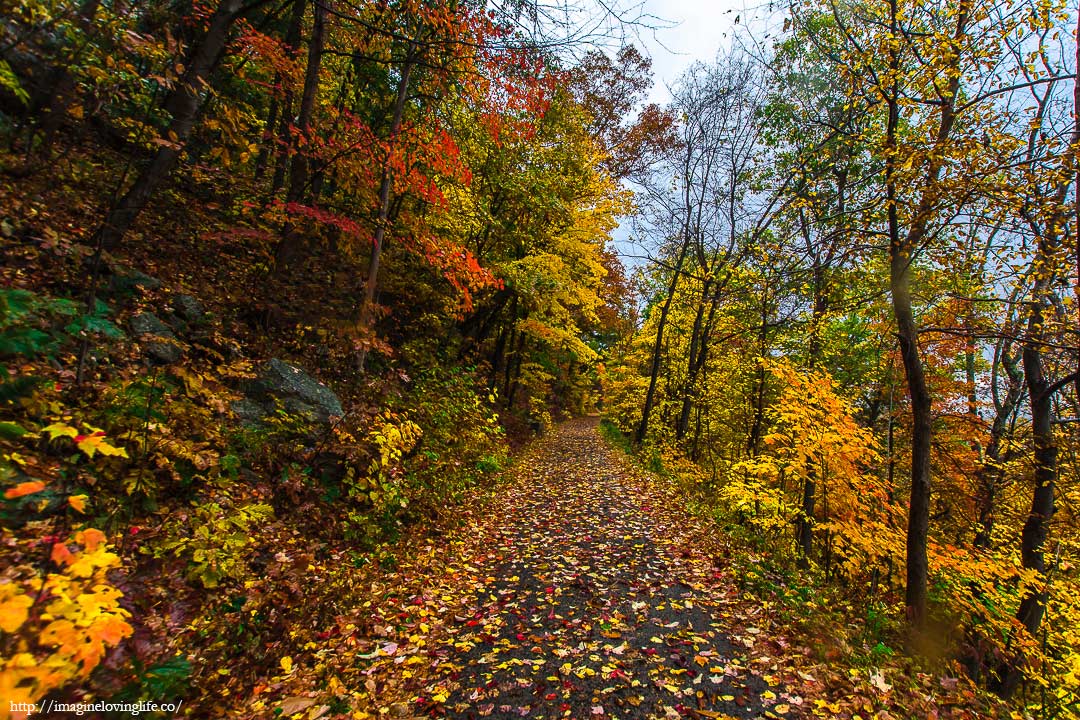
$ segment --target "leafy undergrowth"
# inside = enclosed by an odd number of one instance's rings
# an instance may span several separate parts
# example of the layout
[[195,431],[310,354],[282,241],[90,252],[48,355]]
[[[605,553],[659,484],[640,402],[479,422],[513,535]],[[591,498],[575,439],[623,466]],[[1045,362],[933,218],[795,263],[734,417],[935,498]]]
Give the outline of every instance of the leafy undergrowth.
[[799,570],[791,557],[776,554],[776,545],[743,528],[716,499],[702,492],[696,466],[652,449],[635,455],[625,435],[613,423],[602,421],[600,432],[609,445],[629,455],[632,462],[648,470],[669,496],[665,506],[674,517],[686,512],[699,528],[695,545],[730,577],[741,605],[751,618],[756,611],[767,619],[758,623],[772,640],[778,662],[801,680],[813,679],[813,688],[804,692],[807,700],[800,708],[805,716],[836,718],[1023,718],[999,698],[976,686],[957,664],[912,656],[904,651],[904,625],[895,607],[880,597],[857,597],[821,580],[820,569]]
[[[90,223],[91,206],[57,200],[74,189],[27,183],[0,186],[0,200],[8,211],[0,225],[0,672],[0,719],[12,714],[8,702],[178,701],[191,717],[217,717],[230,708],[261,717],[247,702],[281,695],[289,657],[301,658],[371,630],[379,619],[362,605],[380,596],[370,585],[420,541],[470,520],[505,464],[509,446],[490,397],[470,368],[379,358],[365,375],[356,374],[351,344],[323,333],[324,317],[293,318],[286,329],[267,329],[267,317],[247,318],[259,302],[266,266],[251,262],[257,251],[238,239],[208,268],[199,267],[215,251],[187,252],[191,229],[223,222],[208,209],[188,210],[183,200],[158,204],[160,237],[153,260],[136,252],[105,257],[90,311],[84,298],[92,249],[77,242],[53,243],[60,227],[69,236]],[[260,422],[246,422],[233,410],[266,360],[283,355],[334,386],[348,412],[327,424],[281,407]],[[146,312],[166,319],[183,354],[178,362],[159,364],[134,322]],[[325,311],[351,302],[348,288],[317,291]],[[329,694],[334,712],[351,710],[353,697],[340,687]],[[316,294],[298,280],[288,292]]]

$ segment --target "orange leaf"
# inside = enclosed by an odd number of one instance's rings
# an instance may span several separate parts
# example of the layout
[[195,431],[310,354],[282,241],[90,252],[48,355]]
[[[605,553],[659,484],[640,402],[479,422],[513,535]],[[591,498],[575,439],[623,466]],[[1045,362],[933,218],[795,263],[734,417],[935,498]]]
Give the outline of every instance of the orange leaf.
[[105,535],[99,530],[92,528],[88,528],[75,534],[75,541],[84,545],[87,551],[92,552],[106,539]]
[[41,481],[27,481],[5,491],[4,497],[8,499],[14,499],[39,492],[45,488],[45,483]]
[[52,548],[51,557],[52,561],[58,565],[66,565],[70,564],[74,556],[69,550],[65,543],[55,543]]
[[119,643],[122,639],[131,635],[133,631],[132,627],[125,621],[117,615],[109,615],[94,622],[88,634],[92,637],[102,641],[108,645],[113,646]]

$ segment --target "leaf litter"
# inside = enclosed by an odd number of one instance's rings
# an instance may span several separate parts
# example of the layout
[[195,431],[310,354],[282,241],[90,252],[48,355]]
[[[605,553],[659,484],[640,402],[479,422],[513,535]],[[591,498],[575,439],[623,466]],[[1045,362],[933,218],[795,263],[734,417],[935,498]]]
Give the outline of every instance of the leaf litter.
[[[463,542],[429,547],[430,558],[447,557],[422,569],[429,581],[410,596],[384,596],[371,608],[376,618],[363,639],[352,635],[340,650],[351,649],[372,709],[353,716],[480,718],[723,718],[800,717],[818,681],[797,673],[772,654],[788,644],[760,627],[768,622],[759,603],[740,596],[713,538],[719,534],[688,514],[671,490],[603,444],[593,418],[561,424],[519,458],[512,478],[495,503],[463,530]],[[418,567],[402,567],[402,586],[416,583]]]

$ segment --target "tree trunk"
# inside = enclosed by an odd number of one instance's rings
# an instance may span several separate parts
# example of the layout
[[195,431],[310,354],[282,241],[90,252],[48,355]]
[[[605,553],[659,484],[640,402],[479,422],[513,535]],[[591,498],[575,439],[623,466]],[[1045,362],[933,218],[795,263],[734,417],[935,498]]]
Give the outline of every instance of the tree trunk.
[[[266,128],[263,135],[263,142],[257,155],[254,170],[254,177],[256,181],[261,180],[267,168],[277,126],[279,111],[279,99],[275,93],[271,98],[267,116]],[[275,85],[280,84],[281,76],[277,75]]]
[[[815,256],[814,266],[812,270],[813,282],[813,301],[808,354],[808,366],[812,371],[816,366],[821,353],[821,324],[827,311],[828,301],[826,293],[825,270]],[[816,475],[811,466],[804,483],[801,505],[801,514],[798,519],[797,533],[798,537],[799,563],[803,568],[809,567],[813,549],[813,515],[816,502]]]
[[[960,82],[961,40],[966,36],[971,0],[961,0],[957,9],[949,80],[938,105],[938,127],[923,179],[918,203],[905,235],[901,234],[898,211],[897,153],[900,118],[900,91],[895,80],[882,92],[888,111],[885,141],[886,149],[885,181],[889,240],[890,288],[899,344],[911,401],[912,423],[912,448],[910,497],[906,549],[906,578],[905,603],[916,641],[921,641],[927,617],[928,591],[928,539],[931,484],[932,405],[918,346],[918,329],[913,310],[911,287],[911,268],[915,255],[921,248],[935,207],[940,201],[941,154],[949,143],[955,120],[955,104]],[[896,0],[890,0],[890,31],[900,38],[899,14]],[[890,52],[890,69],[894,78],[899,78],[900,60],[897,49]]]
[[206,35],[190,54],[185,65],[185,73],[178,86],[166,99],[165,106],[171,117],[164,139],[167,144],[160,145],[152,160],[141,172],[133,184],[114,206],[98,231],[98,242],[103,250],[115,250],[154,192],[173,170],[192,131],[204,100],[204,89],[210,75],[224,55],[232,25],[243,12],[253,9],[258,3],[244,7],[243,0],[222,0],[210,20]]
[[[52,92],[40,124],[41,142],[35,149],[32,132],[26,148],[26,172],[33,171],[37,158],[48,160],[55,135],[61,127],[75,98],[77,87],[76,79],[70,69],[71,63],[62,61],[61,65],[53,69],[51,82]],[[72,60],[77,60],[92,39],[94,21],[101,4],[101,0],[83,0],[75,17],[80,30],[85,36],[82,46],[75,51]]]
[[[294,93],[291,80],[286,80],[287,84],[281,104],[279,129],[278,148],[276,155],[274,175],[271,182],[270,197],[274,198],[284,186],[289,163],[289,150],[292,144],[292,120]],[[290,55],[294,54],[299,46],[303,17],[308,0],[293,0],[292,11],[284,39],[285,49]]]
[[[525,332],[518,330],[518,341],[512,358],[508,359],[507,370],[508,386],[506,394],[506,407],[512,410],[514,400],[518,389],[522,366],[526,341],[526,336]],[[513,368],[511,373],[511,364]]]
[[688,354],[687,375],[683,386],[681,411],[676,426],[676,440],[682,442],[687,432],[693,403],[692,399],[697,375],[700,369],[698,355],[702,354],[707,343],[707,330],[705,320],[705,310],[712,284],[711,278],[707,278],[703,284],[701,295],[692,329],[690,345]]
[[517,295],[513,294],[510,301],[510,307],[508,313],[509,320],[501,325],[491,357],[491,369],[489,379],[489,391],[494,392],[498,385],[499,370],[506,363],[506,349],[508,345],[512,347],[514,342],[514,333],[517,321],[518,303]]
[[[1044,551],[1051,519],[1055,511],[1054,493],[1057,470],[1057,448],[1054,441],[1052,400],[1054,392],[1044,372],[1041,348],[1045,334],[1043,327],[1048,292],[1055,273],[1049,270],[1053,262],[1044,253],[1044,242],[1040,242],[1040,250],[1034,262],[1042,260],[1047,270],[1039,274],[1033,296],[1022,356],[1025,381],[1029,396],[1034,453],[1034,489],[1030,509],[1021,534],[1021,561],[1023,568],[1037,571],[1042,580],[1046,570]],[[1033,637],[1037,634],[1043,618],[1048,597],[1045,585],[1035,588],[1027,588],[1015,617]],[[995,689],[1002,697],[1009,698],[1014,694],[1022,678],[1024,658],[1018,657],[1010,662]]]
[[[304,84],[297,124],[297,128],[305,146],[310,146],[312,119],[319,86],[319,77],[325,40],[327,9],[326,4],[330,0],[315,0],[313,7],[313,24],[309,45]],[[286,202],[300,202],[307,188],[310,165],[309,150],[297,151],[293,158],[290,174],[289,189],[286,198]]]
[[488,388],[489,392],[493,392],[496,387],[498,375],[505,349],[508,332],[506,326],[502,325],[497,336],[490,360],[490,367],[488,383]]
[[[929,525],[932,424],[931,401],[918,348],[918,332],[913,312],[910,288],[910,258],[902,252],[894,251],[891,258],[890,283],[901,354],[909,391],[913,424],[911,482],[906,555],[907,584],[905,598],[909,616],[914,626],[921,630],[926,619],[928,570],[927,541]],[[890,207],[890,212],[895,214],[895,207]]]
[[[361,326],[372,333],[374,326],[374,303],[381,257],[384,246],[387,227],[389,223],[393,174],[390,154],[395,151],[396,141],[402,125],[404,112],[408,97],[410,78],[416,62],[417,45],[415,41],[410,43],[406,59],[402,67],[393,109],[388,141],[388,156],[384,161],[379,191],[379,203],[360,318]],[[364,348],[359,359],[359,367],[363,369],[367,352]]]
[[973,543],[975,547],[986,550],[990,549],[994,524],[996,493],[1004,478],[1004,473],[1000,465],[1003,460],[1003,444],[1009,434],[1009,424],[1022,395],[1024,385],[1022,373],[1015,367],[1015,360],[1009,357],[1006,349],[1002,356],[1002,363],[1009,378],[1009,383],[1005,398],[996,410],[982,462],[976,474],[976,486],[978,494],[976,505],[978,515],[976,531]]
[[754,412],[747,445],[747,455],[753,457],[757,455],[764,430],[765,400],[767,382],[764,360],[767,351],[769,304],[767,285],[763,290],[760,323],[758,331],[758,354],[759,358],[753,393],[753,408]]
[[[286,199],[287,205],[301,202],[308,185],[310,162],[311,126],[315,103],[317,97],[324,42],[327,11],[326,4],[329,0],[315,0],[313,7],[313,23],[306,64],[305,78],[297,124],[297,133],[303,147],[298,148],[293,156]],[[287,220],[275,252],[275,267],[280,273],[293,262],[299,252],[299,240],[291,221]]]
[[[1023,349],[1023,366],[1029,397],[1034,448],[1034,490],[1029,515],[1022,529],[1021,542],[1022,564],[1024,568],[1037,570],[1040,574],[1045,572],[1044,546],[1046,542],[1050,521],[1055,511],[1054,495],[1057,470],[1057,451],[1052,426],[1053,415],[1052,400],[1053,396],[1044,372],[1040,348],[1044,314],[1041,307],[1032,313],[1029,329],[1034,335]],[[1030,590],[1021,602],[1017,618],[1033,636],[1037,633],[1045,610],[1046,595],[1044,590]]]
[[657,383],[659,376],[660,364],[663,346],[663,335],[680,276],[683,263],[686,258],[689,248],[689,242],[688,233],[684,232],[684,238],[679,257],[675,265],[665,300],[661,308],[661,313],[658,319],[656,336],[650,366],[650,381],[642,411],[642,415],[634,436],[634,444],[640,447],[646,436],[650,417],[655,401]]

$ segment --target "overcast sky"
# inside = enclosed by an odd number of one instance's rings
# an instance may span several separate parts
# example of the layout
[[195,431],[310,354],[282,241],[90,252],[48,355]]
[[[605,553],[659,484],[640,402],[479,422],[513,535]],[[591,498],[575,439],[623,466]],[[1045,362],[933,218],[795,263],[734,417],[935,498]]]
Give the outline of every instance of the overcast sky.
[[[729,47],[734,31],[744,32],[748,25],[759,29],[761,16],[768,12],[766,4],[763,9],[761,0],[643,0],[640,12],[657,18],[655,31],[642,28],[633,42],[646,52],[653,61],[654,85],[647,102],[667,103],[671,99],[666,87],[674,83],[686,68],[695,61],[708,62],[716,58],[718,50]],[[628,269],[642,264],[641,250],[629,242],[630,224],[628,217],[613,232],[614,245]],[[737,16],[740,20],[739,25],[734,24]],[[630,0],[621,7],[633,4]]]
[[[730,41],[736,16],[741,14],[747,0],[644,0],[639,12],[659,19],[652,22],[657,29],[639,28],[635,42],[653,61],[654,85],[647,101],[665,104],[671,98],[667,90],[689,65],[696,61],[712,61],[721,47],[726,47]],[[625,217],[613,234],[616,248],[623,257],[624,264],[632,268],[642,262],[636,255],[640,252],[629,244],[629,219]]]
[[741,16],[740,22],[746,23],[746,0],[644,0],[642,11],[666,22],[654,32],[644,29],[639,32],[640,43],[652,59],[655,82],[649,101],[664,103],[670,98],[664,86],[673,83],[688,65],[697,60],[711,61],[721,47],[725,47],[730,43],[736,17]]

